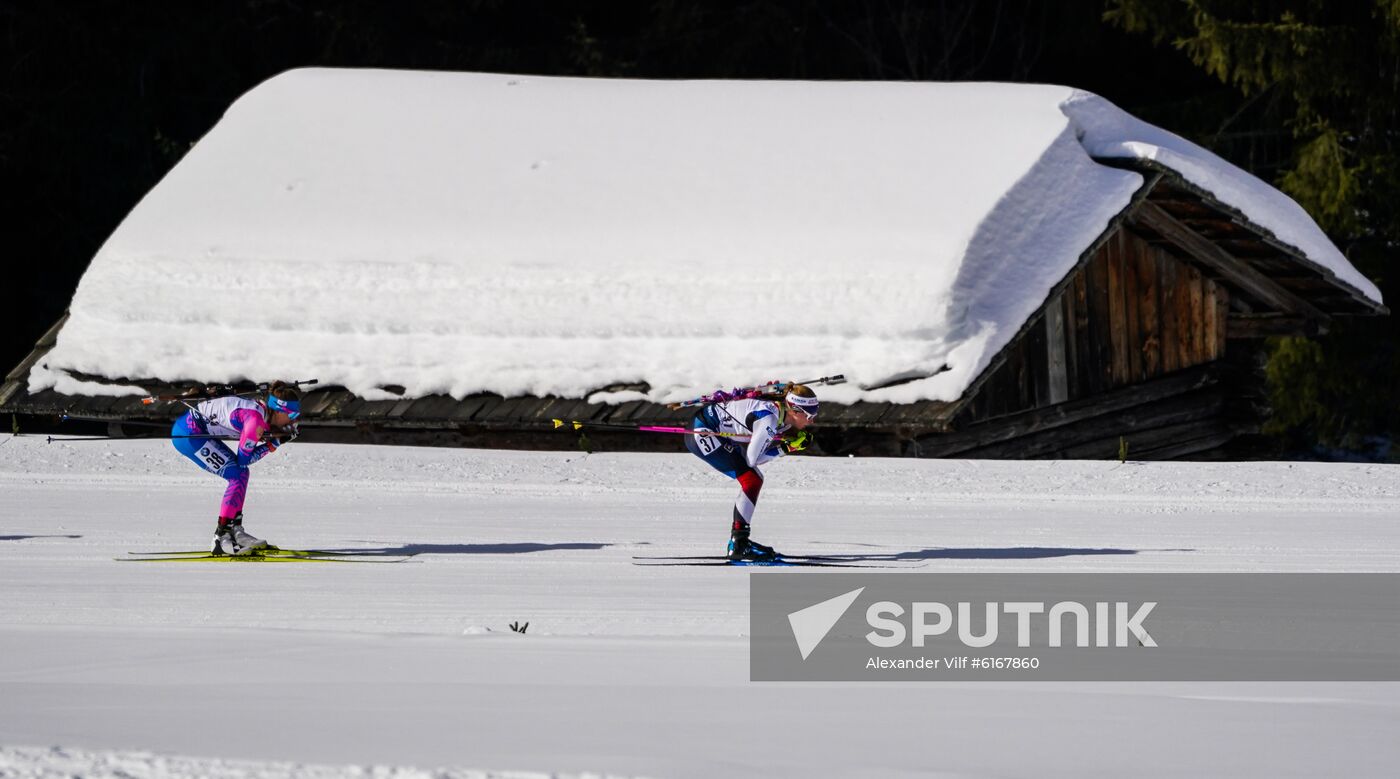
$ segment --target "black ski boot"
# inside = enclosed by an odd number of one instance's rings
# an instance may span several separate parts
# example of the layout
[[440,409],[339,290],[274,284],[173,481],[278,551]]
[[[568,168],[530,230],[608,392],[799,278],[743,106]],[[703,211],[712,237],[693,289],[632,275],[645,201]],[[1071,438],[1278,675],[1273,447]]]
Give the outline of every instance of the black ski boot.
[[728,546],[727,556],[730,561],[757,562],[777,561],[781,556],[772,548],[752,541],[749,536],[749,526],[735,521]]

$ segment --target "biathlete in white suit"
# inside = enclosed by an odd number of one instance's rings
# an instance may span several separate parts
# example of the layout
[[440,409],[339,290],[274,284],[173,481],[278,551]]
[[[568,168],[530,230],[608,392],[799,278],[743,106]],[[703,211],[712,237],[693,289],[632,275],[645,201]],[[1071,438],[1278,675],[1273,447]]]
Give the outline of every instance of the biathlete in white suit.
[[[294,386],[277,382],[272,385],[264,401],[231,395],[197,403],[172,426],[172,442],[177,450],[203,469],[226,480],[227,484],[220,507],[212,553],[216,555],[244,555],[267,546],[267,542],[252,535],[244,529],[242,511],[250,476],[249,467],[297,435],[296,422],[300,415],[301,392]],[[219,437],[237,438],[237,451],[231,450]]]
[[814,391],[805,385],[791,384],[779,396],[730,399],[704,406],[694,417],[691,426],[695,432],[685,437],[686,445],[691,452],[725,475],[738,481],[741,490],[734,505],[728,551],[729,559],[737,561],[764,561],[779,557],[772,548],[752,541],[750,531],[753,514],[763,483],[762,464],[805,447],[808,435],[804,430],[816,417],[819,405]]

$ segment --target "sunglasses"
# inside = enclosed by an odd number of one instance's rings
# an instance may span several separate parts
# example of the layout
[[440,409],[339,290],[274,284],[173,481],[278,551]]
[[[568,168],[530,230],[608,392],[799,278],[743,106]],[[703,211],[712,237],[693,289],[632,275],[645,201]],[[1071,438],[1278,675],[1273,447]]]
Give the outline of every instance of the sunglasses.
[[817,410],[814,408],[809,408],[793,404],[789,404],[789,409],[799,413],[809,420],[814,420],[817,415]]

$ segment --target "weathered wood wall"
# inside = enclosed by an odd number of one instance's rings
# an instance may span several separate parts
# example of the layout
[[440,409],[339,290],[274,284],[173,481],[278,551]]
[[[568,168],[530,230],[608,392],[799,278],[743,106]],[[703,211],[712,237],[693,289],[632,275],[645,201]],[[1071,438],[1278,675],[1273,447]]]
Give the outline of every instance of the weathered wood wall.
[[1120,455],[1120,443],[1126,444],[1129,459],[1213,459],[1245,455],[1258,448],[1257,423],[1267,410],[1264,387],[1250,350],[1235,346],[1225,360],[1191,367],[1162,377],[1114,389],[1098,395],[1000,417],[968,426],[957,432],[923,436],[910,443],[905,454],[924,457],[952,457],[982,459],[1112,459]]
[[1093,396],[1220,359],[1225,354],[1229,297],[1227,290],[1161,245],[1151,243],[1126,226],[1118,228],[1031,321],[1020,337],[1005,349],[1004,361],[990,372],[954,422],[960,427],[1028,410]]

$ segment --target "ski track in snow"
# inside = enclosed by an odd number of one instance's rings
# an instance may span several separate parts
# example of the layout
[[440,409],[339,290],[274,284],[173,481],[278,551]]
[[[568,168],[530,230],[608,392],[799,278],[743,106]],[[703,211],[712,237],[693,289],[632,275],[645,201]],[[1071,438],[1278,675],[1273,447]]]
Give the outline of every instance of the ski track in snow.
[[549,774],[509,771],[502,772],[447,768],[427,770],[394,766],[338,766],[247,760],[199,758],[159,755],[148,752],[83,750],[59,748],[0,747],[0,776],[18,779],[43,779],[63,777],[84,777],[88,779],[132,779],[136,777],[170,777],[195,776],[213,779],[338,779],[345,776],[366,779],[603,779],[599,774]]
[[[223,482],[199,473],[162,441],[54,443],[19,436],[0,453],[0,776],[498,776],[500,771],[675,776],[751,774],[804,776],[1393,775],[1400,707],[1397,684],[1137,683],[754,684],[747,681],[747,572],[724,569],[631,566],[633,555],[716,554],[724,547],[734,486],[687,455],[550,453],[307,445],[288,446],[255,467],[247,511],[249,529],[283,546],[413,552],[411,562],[386,565],[157,564],[116,562],[129,551],[198,549],[207,543]],[[927,562],[923,570],[1400,571],[1400,467],[1307,463],[982,462],[798,458],[772,464],[755,519],[755,537],[791,553],[848,553]],[[531,623],[523,637],[506,629],[515,620]]]

